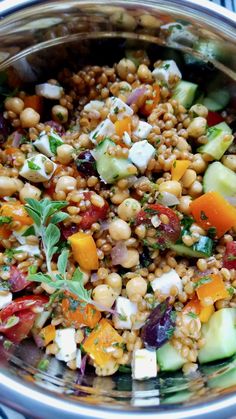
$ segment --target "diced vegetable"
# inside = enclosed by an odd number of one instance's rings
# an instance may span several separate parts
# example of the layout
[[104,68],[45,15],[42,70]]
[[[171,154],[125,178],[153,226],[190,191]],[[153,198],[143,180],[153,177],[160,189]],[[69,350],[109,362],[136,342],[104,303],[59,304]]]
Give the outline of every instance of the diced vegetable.
[[82,324],[91,328],[94,328],[101,318],[101,314],[95,307],[90,304],[86,304],[78,300],[78,298],[74,295],[69,295],[62,299],[62,311],[65,322],[67,326],[71,326],[76,328],[80,328]]
[[42,97],[37,95],[33,95],[31,96],[25,96],[24,99],[24,107],[27,108],[31,108],[33,109],[40,114],[42,114],[43,106],[43,104]]
[[236,241],[231,241],[233,242],[227,242],[226,244],[226,248],[223,260],[223,266],[228,269],[236,269]]
[[202,330],[202,336],[205,340],[205,344],[199,351],[198,358],[200,363],[204,363],[209,362],[216,360],[225,358],[233,355],[236,351],[236,332],[235,327],[236,313],[236,309],[232,308],[223,308],[223,309],[216,311],[210,318],[207,324],[203,325]]
[[20,227],[24,226],[28,226],[33,224],[33,221],[26,211],[24,205],[22,204],[18,201],[10,201],[3,203],[0,209],[0,215],[4,217],[10,217],[12,221],[14,221],[20,223]]
[[41,329],[40,333],[40,337],[42,338],[44,346],[46,346],[55,339],[56,335],[56,329],[54,325],[50,324],[51,325],[46,326],[42,329]]
[[213,252],[213,240],[206,236],[201,236],[198,242],[191,246],[187,246],[182,243],[171,244],[170,247],[173,250],[177,253],[177,255],[195,258],[205,258],[211,256]]
[[155,149],[147,140],[143,140],[137,142],[133,144],[129,152],[129,158],[135,166],[137,166],[140,171],[143,172],[145,171],[147,167],[150,160],[154,157],[155,153]]
[[199,316],[201,323],[207,323],[210,318],[214,312],[215,311],[214,306],[213,304],[211,305],[203,307],[202,305],[201,310]]
[[95,363],[101,367],[106,366],[107,362],[111,360],[112,356],[112,349],[118,347],[124,343],[123,339],[111,325],[109,321],[105,319],[102,319],[97,326],[86,339],[83,344],[83,348],[90,356],[95,362]]
[[74,259],[78,262],[81,268],[87,270],[95,270],[99,268],[99,264],[96,245],[92,236],[84,233],[78,232],[69,237],[68,239],[71,245]]
[[171,343],[167,343],[157,350],[157,360],[161,371],[176,371],[180,369],[184,364],[186,361],[181,355],[174,347]]
[[218,113],[217,112],[209,111],[208,112],[207,119],[207,123],[208,127],[211,127],[220,123],[224,121],[223,117]]
[[144,343],[145,347],[152,348],[159,348],[167,342],[172,336],[174,332],[175,326],[175,311],[174,313],[173,308],[169,303],[169,297],[164,302],[160,303],[151,313],[141,331],[141,337]]
[[194,218],[199,225],[205,229],[208,229],[214,227],[216,230],[216,237],[219,238],[224,234],[231,228],[236,225],[236,209],[232,206],[217,192],[208,192],[191,202],[190,207],[191,212]]
[[179,101],[179,103],[188,109],[192,105],[196,92],[198,85],[187,81],[182,81],[181,81],[177,84],[173,90],[173,94],[172,98]]
[[120,120],[117,120],[114,125],[115,125],[116,134],[117,134],[121,139],[123,135],[126,131],[130,136],[131,134],[131,117],[128,116]]
[[159,104],[161,97],[160,92],[160,88],[158,84],[154,84],[153,86],[152,97],[147,99],[144,104],[140,109],[141,114],[145,116],[149,116],[155,107]]
[[4,308],[9,305],[12,301],[12,294],[13,293],[5,291],[7,292],[5,292],[0,294],[0,310]]
[[221,110],[226,107],[229,102],[230,98],[230,95],[227,89],[218,89],[213,91],[209,92],[208,96],[204,98],[202,102],[209,110],[209,111],[213,111],[213,112]]
[[210,274],[203,277],[195,278],[194,283],[195,281],[196,292],[199,299],[204,305],[204,300],[210,299],[213,303],[221,299],[228,298],[229,294],[223,280],[221,276],[217,274]]
[[199,300],[196,296],[196,295],[184,306],[183,311],[183,313],[193,313],[197,315],[199,315],[201,310],[201,304]]
[[172,165],[171,170],[171,174],[172,180],[177,181],[179,181],[185,173],[188,167],[190,166],[191,162],[188,160],[175,160]]
[[6,337],[8,339],[13,342],[17,344],[19,343],[28,336],[33,326],[37,314],[33,312],[30,310],[23,310],[23,311],[16,314],[15,319],[17,323],[11,327],[6,327],[5,329],[3,324],[0,324],[0,333],[3,333]]
[[214,191],[218,192],[224,196],[232,196],[236,194],[236,176],[235,172],[230,169],[219,162],[215,162],[210,164],[207,169],[203,177],[203,186],[205,192]]
[[232,143],[233,141],[232,131],[230,127],[224,122],[222,122],[218,124],[209,128],[208,129],[207,135],[208,141],[207,143],[198,148],[198,151],[202,153],[206,153],[213,157],[216,160],[220,160],[221,158]]
[[0,225],[0,240],[7,239],[10,237],[11,233],[11,231],[8,225],[6,224],[2,224],[4,225]]

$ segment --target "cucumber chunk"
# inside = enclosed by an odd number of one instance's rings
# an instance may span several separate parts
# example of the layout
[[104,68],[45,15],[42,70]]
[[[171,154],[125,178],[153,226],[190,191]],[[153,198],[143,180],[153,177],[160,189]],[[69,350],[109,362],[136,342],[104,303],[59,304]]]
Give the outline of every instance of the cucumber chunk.
[[228,388],[236,385],[236,367],[234,367],[234,368],[224,373],[209,379],[207,383],[209,388]]
[[187,81],[182,81],[181,81],[177,84],[173,90],[173,99],[174,99],[178,100],[180,104],[184,106],[186,108],[190,108],[193,102],[196,92],[198,85]]
[[157,361],[160,367],[161,372],[162,371],[174,371],[178,370],[184,365],[185,361],[180,354],[170,343],[167,343],[157,350]]
[[208,166],[203,178],[203,184],[204,192],[208,192],[213,191],[218,192],[224,196],[232,196],[236,194],[236,174],[230,169],[225,166],[219,162],[214,162]]
[[[220,160],[223,155],[230,145],[232,144],[233,140],[232,131],[230,127],[224,122],[222,122],[208,129],[207,135],[208,139],[207,143],[198,148],[199,153],[206,153],[210,155],[216,160]],[[226,135],[230,135],[229,139],[226,142],[225,139],[224,139]]]
[[207,97],[204,98],[202,102],[210,111],[217,111],[221,110],[226,107],[229,102],[230,98],[230,96],[229,92],[225,89],[218,89],[217,91],[213,91],[208,94]]
[[171,245],[171,249],[175,251],[177,255],[186,257],[199,258],[204,258],[208,257],[212,255],[213,243],[212,239],[208,237],[204,236],[201,236],[198,242],[193,245],[193,246],[189,247],[181,243],[177,244]]
[[109,138],[105,138],[104,140],[99,143],[93,151],[93,157],[97,160],[103,155],[104,155],[106,151],[109,146],[115,146],[115,143],[111,140]]
[[236,308],[225,308],[215,312],[211,317],[207,324],[202,325],[202,336],[205,340],[205,344],[200,350],[198,356],[199,361],[201,364],[229,357],[236,353],[236,331],[235,327],[236,321]]

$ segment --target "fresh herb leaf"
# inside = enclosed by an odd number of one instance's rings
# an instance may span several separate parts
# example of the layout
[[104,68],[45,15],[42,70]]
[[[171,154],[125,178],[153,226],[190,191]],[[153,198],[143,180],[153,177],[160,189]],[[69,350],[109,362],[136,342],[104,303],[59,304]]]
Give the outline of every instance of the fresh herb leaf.
[[211,227],[207,230],[207,234],[210,238],[214,239],[216,235],[217,231],[216,227]]
[[201,210],[200,215],[201,220],[208,220],[208,218],[204,211],[202,211]]
[[194,288],[197,288],[202,285],[212,282],[212,278],[210,277],[204,276],[206,277],[203,277],[198,281],[194,283]]
[[68,261],[69,251],[68,249],[64,249],[60,255],[58,259],[57,266],[60,273],[65,280],[65,278],[67,265]]
[[56,154],[57,150],[58,147],[63,144],[63,142],[60,138],[59,136],[54,135],[50,135],[48,136],[50,149],[53,154]]
[[228,289],[227,287],[227,290],[230,296],[233,296],[234,294],[234,288],[233,287],[229,287]]
[[22,235],[23,237],[27,237],[31,235],[35,235],[35,231],[34,226],[30,226],[30,227],[26,229],[24,233]]
[[28,163],[28,165],[29,169],[34,170],[36,171],[41,169],[39,165],[35,164],[34,162],[29,160],[27,163]]
[[11,223],[12,221],[12,217],[4,216],[0,216],[0,225],[7,224]]
[[55,224],[59,223],[63,221],[69,217],[69,214],[68,214],[64,212],[59,211],[50,218],[50,223]]
[[185,230],[189,230],[192,225],[194,221],[194,219],[192,217],[188,216],[184,216],[182,220],[181,221],[181,226],[184,227]]
[[192,318],[196,319],[197,317],[197,315],[193,312],[188,312],[187,315]]

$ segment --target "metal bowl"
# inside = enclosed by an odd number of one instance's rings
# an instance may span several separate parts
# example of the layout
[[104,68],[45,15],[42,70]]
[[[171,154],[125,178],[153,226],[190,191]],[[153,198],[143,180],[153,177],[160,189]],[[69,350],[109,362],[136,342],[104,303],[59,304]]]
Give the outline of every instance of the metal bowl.
[[[236,96],[236,50],[235,37],[236,15],[205,0],[109,0],[97,0],[18,1],[2,0],[1,5],[2,19],[0,23],[0,74],[7,69],[11,75],[16,73],[22,83],[34,83],[52,76],[58,69],[68,65],[76,67],[89,63],[109,64],[121,58],[127,45],[133,48],[146,48],[151,56],[158,57],[164,54],[179,54],[183,57],[194,57],[195,62],[200,59],[207,71],[202,71],[199,65],[198,82],[211,82],[205,76],[212,71],[218,72],[220,85],[227,86],[231,97]],[[7,348],[2,337],[0,341],[0,401],[13,408],[31,417],[53,419],[58,415],[61,419],[66,418],[119,418],[123,415],[130,418],[149,417],[168,419],[189,418],[228,418],[236,415],[236,397],[234,393],[236,382],[236,360],[233,358],[222,363],[200,368],[198,372],[185,378],[181,373],[161,374],[155,379],[140,382],[131,380],[130,376],[125,374],[117,374],[113,377],[96,377],[89,371],[83,378],[76,372],[68,370],[64,365],[52,357],[47,373],[36,368],[43,355],[29,340],[16,347]],[[195,51],[194,46],[200,38],[206,45],[203,51]],[[171,31],[168,27],[169,22],[175,22]],[[187,76],[191,77],[191,70]]]

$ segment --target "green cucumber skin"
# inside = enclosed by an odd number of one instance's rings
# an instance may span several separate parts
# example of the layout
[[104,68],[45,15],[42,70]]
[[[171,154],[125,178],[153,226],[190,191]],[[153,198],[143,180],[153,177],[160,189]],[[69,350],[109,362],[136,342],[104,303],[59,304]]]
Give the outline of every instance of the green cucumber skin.
[[200,364],[208,363],[209,362],[226,358],[231,356],[236,353],[236,331],[235,327],[236,319],[236,308],[223,308],[223,309],[216,311],[210,318],[208,322],[202,326],[202,336],[205,340],[205,345],[199,350],[198,357]]
[[192,246],[190,247],[185,246],[183,243],[178,243],[171,246],[171,249],[175,251],[180,256],[190,257],[197,258],[206,258],[212,255],[213,243],[212,239],[209,239],[211,238],[205,236],[201,236],[200,240]]
[[173,91],[173,95],[172,98],[178,100],[180,104],[184,106],[186,109],[190,108],[194,100],[194,99],[198,85],[187,81],[181,80],[175,87]]
[[214,162],[208,166],[203,178],[203,188],[204,192],[208,192],[212,191],[217,192],[224,196],[232,196],[236,194],[236,174],[230,169],[225,166],[219,162]]
[[162,371],[176,371],[180,369],[184,365],[185,361],[185,360],[179,353],[170,343],[167,343],[157,350],[157,361],[160,367],[161,372]]
[[93,153],[95,160],[98,160],[101,156],[105,154],[106,151],[109,146],[115,146],[115,143],[111,140],[109,138],[105,138],[104,140],[99,143],[93,151]]
[[221,123],[216,125],[208,129],[207,138],[208,136],[208,142],[197,149],[200,153],[206,153],[210,155],[216,160],[220,160],[230,145],[232,144],[233,140],[233,136],[227,141],[223,141],[224,137],[228,134],[232,135],[232,131],[230,127],[224,122]]

